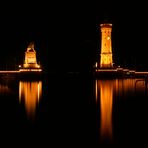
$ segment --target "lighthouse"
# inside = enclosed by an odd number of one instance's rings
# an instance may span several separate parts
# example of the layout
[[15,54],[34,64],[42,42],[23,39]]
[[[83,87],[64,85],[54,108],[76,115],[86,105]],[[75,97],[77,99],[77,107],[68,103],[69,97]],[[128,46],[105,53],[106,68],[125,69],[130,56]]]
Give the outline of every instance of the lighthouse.
[[104,69],[109,68],[113,68],[113,64],[112,51],[112,45],[111,36],[112,28],[112,24],[106,23],[104,24],[100,24],[101,30],[101,47],[100,62],[100,68],[106,68]]

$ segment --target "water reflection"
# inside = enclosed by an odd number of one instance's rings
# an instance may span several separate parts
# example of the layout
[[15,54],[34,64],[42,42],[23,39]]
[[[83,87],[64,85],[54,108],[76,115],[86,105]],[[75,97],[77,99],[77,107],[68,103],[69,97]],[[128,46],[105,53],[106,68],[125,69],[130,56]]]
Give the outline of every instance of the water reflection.
[[0,93],[3,94],[7,94],[11,93],[11,91],[9,87],[7,86],[9,85],[6,85],[0,84]]
[[96,79],[96,101],[98,97],[98,87],[99,85],[100,99],[100,116],[101,114],[100,123],[100,135],[102,139],[106,138],[106,137],[110,139],[112,138],[112,113],[113,91],[113,85],[112,81],[107,80],[97,81]]
[[17,83],[16,82],[11,80],[12,79],[5,78],[7,79],[2,79],[0,76],[0,94],[7,95],[9,95],[14,94],[14,93],[17,88]]
[[19,84],[19,100],[20,104],[22,102],[25,104],[26,112],[29,118],[30,117],[34,117],[36,109],[36,105],[38,104],[42,94],[42,81],[20,81]]
[[115,98],[120,98],[122,95],[122,98],[126,98],[127,96],[136,95],[139,93],[144,93],[148,92],[144,90],[148,89],[147,88],[144,81],[140,79],[140,82],[139,79],[115,79],[113,80],[96,80],[95,83],[95,87],[96,103],[99,104],[100,104],[100,137],[102,140],[105,139],[111,140],[113,137],[112,115],[113,113],[113,101],[116,101]]

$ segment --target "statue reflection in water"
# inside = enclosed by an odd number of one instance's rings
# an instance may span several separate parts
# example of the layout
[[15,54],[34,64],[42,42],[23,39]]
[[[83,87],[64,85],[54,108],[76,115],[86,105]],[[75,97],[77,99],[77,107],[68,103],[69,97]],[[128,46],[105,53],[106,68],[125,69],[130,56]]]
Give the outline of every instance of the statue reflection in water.
[[23,102],[25,106],[27,115],[29,118],[33,118],[35,114],[36,108],[36,106],[39,102],[41,97],[42,91],[42,82],[40,81],[20,81],[19,84],[19,101],[20,103]]
[[106,80],[96,80],[96,101],[98,101],[100,95],[100,136],[101,140],[110,139],[111,141],[112,137],[112,113],[113,97],[113,85],[112,81]]

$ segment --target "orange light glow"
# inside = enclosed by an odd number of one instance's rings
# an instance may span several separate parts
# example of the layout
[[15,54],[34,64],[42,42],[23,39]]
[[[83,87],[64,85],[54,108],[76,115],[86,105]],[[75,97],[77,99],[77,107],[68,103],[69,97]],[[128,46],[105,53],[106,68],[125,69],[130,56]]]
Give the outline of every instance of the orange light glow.
[[38,68],[40,68],[40,65],[35,66]]
[[41,69],[19,69],[20,73],[22,71],[26,72],[24,71],[29,71],[40,72],[43,70]]
[[101,122],[100,133],[102,138],[107,137],[112,138],[112,109],[113,93],[113,85],[111,81],[102,81],[102,83],[100,83],[100,96],[101,118]]
[[101,54],[100,63],[100,67],[103,68],[109,68],[113,67],[112,51],[111,35],[112,28],[112,24],[102,24],[100,25],[101,27],[101,33],[102,37],[101,46],[101,52],[100,56]]
[[36,69],[38,68],[39,70],[40,66],[41,65],[37,64],[36,52],[34,48],[34,44],[32,41],[27,48],[27,51],[25,53],[25,60],[23,65],[23,68],[27,69],[26,68],[30,69],[28,68],[32,69],[35,68],[33,69],[37,68]]
[[124,96],[126,99],[126,95],[134,95],[137,93],[142,93],[148,89],[145,84],[145,83],[144,79],[114,79],[112,80],[96,80],[95,83],[95,89],[96,103],[97,105],[100,98],[100,135],[100,136],[102,140],[107,138],[108,139],[112,140],[113,131],[112,122],[113,101],[113,96],[119,97],[117,96]]
[[98,67],[98,63],[96,61],[95,65],[96,69]]
[[32,64],[30,63],[36,64],[37,63],[36,60],[36,51],[34,49],[34,44],[32,41],[27,48],[27,51],[25,53],[25,64]]
[[100,117],[101,115],[100,120],[100,136],[102,140],[107,138],[111,140],[112,138],[112,114],[113,98],[113,91],[115,84],[113,79],[113,81],[111,80],[96,80],[95,86],[96,92],[96,104],[98,100],[98,98],[99,100],[98,95],[100,95]]
[[28,116],[29,117],[33,117],[35,114],[36,108],[37,102],[38,104],[42,93],[42,83],[41,81],[31,82],[26,82],[20,81],[19,84],[19,98],[20,102],[24,102],[26,110],[26,112]]
[[98,101],[98,83],[96,79],[95,84],[95,90],[96,102]]
[[15,71],[12,70],[8,71],[0,71],[0,73],[19,73],[21,71]]

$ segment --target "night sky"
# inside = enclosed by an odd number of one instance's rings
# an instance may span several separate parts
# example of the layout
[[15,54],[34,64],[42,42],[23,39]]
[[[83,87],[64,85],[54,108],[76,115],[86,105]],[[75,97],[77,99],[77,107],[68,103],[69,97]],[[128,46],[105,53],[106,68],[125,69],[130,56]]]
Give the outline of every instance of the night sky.
[[115,65],[120,65],[127,68],[141,70],[148,70],[147,57],[147,32],[148,34],[147,25],[147,18],[148,20],[146,4],[142,3],[135,3],[131,4],[123,2],[114,3],[100,2],[99,0],[90,2],[68,1],[70,2],[63,1],[45,2],[28,2],[12,3],[1,5],[0,16],[0,68],[3,69],[7,68],[10,69],[16,68],[17,65],[23,63],[24,53],[30,41],[35,41],[38,60],[46,70],[58,72],[60,70],[64,72],[71,71],[90,71],[98,58],[99,60],[101,38],[100,29],[100,23],[108,22],[113,24],[112,35],[112,42],[113,58]]

